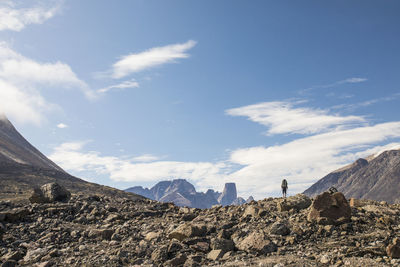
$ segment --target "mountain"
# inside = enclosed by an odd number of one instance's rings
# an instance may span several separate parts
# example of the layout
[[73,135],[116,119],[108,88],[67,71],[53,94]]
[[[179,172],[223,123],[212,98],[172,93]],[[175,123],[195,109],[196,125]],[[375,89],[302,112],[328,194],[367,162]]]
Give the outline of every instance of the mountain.
[[[195,187],[184,179],[176,179],[171,181],[161,181],[149,189],[141,186],[137,186],[126,189],[125,191],[130,192],[155,200],[162,202],[172,202],[179,206],[185,206],[197,208],[210,208],[214,205],[220,204],[224,206],[229,205],[239,205],[246,202],[243,198],[237,197],[236,187],[235,183],[226,183],[224,189],[223,193],[217,192],[209,188],[206,193],[196,192]],[[252,197],[248,198],[252,200]]]
[[137,199],[142,197],[109,187],[87,182],[69,174],[49,159],[33,146],[21,135],[6,117],[0,115],[0,200],[6,200],[25,201],[31,193],[33,187],[37,187],[50,182],[56,182],[65,187],[74,194],[99,194],[113,196],[127,197]]
[[5,164],[10,163],[14,163],[26,165],[34,166],[45,169],[59,171],[64,172],[60,167],[50,160],[34,147],[20,134],[6,117],[0,115],[0,162]]
[[359,159],[355,162],[331,173],[322,178],[303,193],[309,196],[315,196],[333,186],[339,191],[344,193],[347,198],[361,198],[382,201],[386,201],[390,203],[400,203],[400,150],[390,150],[381,153],[376,156],[372,156],[365,159]]

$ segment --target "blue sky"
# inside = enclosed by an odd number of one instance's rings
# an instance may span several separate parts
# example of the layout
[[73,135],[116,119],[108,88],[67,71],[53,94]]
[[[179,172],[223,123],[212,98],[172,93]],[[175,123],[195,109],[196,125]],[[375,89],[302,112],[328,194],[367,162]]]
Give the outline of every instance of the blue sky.
[[0,108],[30,142],[70,173],[87,180],[120,188],[138,185],[151,186],[162,179],[186,178],[200,190],[211,188],[221,190],[225,182],[236,182],[239,193],[245,197],[251,194],[258,198],[279,195],[280,179],[288,178],[290,194],[299,193],[329,172],[355,160],[400,145],[399,99],[400,43],[400,3],[396,1],[243,1],[123,1],[79,0],[5,1],[0,2]]

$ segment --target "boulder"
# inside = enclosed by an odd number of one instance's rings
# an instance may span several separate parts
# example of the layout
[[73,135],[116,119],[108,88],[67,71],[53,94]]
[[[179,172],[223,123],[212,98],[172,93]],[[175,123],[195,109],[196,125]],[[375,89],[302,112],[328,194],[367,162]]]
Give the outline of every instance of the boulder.
[[11,210],[3,213],[2,217],[4,217],[4,221],[12,223],[23,220],[30,214],[30,211],[26,208],[15,208]]
[[169,238],[172,239],[174,238],[180,241],[190,237],[200,237],[205,235],[207,231],[207,227],[204,225],[196,225],[188,223],[179,226],[169,234]]
[[274,223],[273,223],[269,230],[269,233],[272,235],[279,235],[284,236],[289,234],[290,233],[290,229],[287,221],[278,221]]
[[224,251],[220,249],[216,249],[218,250],[213,250],[208,253],[207,255],[207,259],[214,261],[219,259],[223,257],[224,253]]
[[165,266],[181,266],[186,262],[187,258],[188,257],[184,254],[180,254],[178,255],[172,259],[165,262]]
[[282,212],[284,211],[288,211],[292,209],[299,211],[300,210],[308,208],[312,203],[311,199],[307,196],[303,194],[297,194],[297,195],[286,198],[279,201],[277,205],[278,211]]
[[10,252],[3,256],[2,258],[4,261],[8,261],[10,260],[18,262],[18,261],[24,257],[24,253],[23,253],[20,251],[13,251],[11,252]]
[[308,221],[312,222],[316,222],[320,224],[327,225],[337,225],[343,223],[349,222],[351,219],[351,209],[349,204],[344,195],[340,192],[338,192],[331,194],[328,192],[324,192],[316,197],[312,204],[309,212],[307,217]]
[[29,199],[31,203],[49,203],[59,201],[67,201],[71,198],[71,193],[63,187],[60,185],[56,183],[49,183],[44,185],[39,188],[34,188],[34,190],[30,198]]
[[394,258],[400,258],[400,238],[394,238],[392,242],[392,244],[389,244],[386,249],[386,252],[389,257]]
[[260,207],[254,205],[250,205],[248,206],[247,206],[242,216],[243,217],[251,216],[252,217],[257,217],[261,209],[260,208]]
[[211,243],[211,248],[214,250],[221,250],[224,252],[226,252],[234,250],[234,243],[232,240],[220,238],[215,238],[217,239],[213,239]]
[[245,252],[259,254],[261,255],[269,253],[274,252],[278,249],[275,243],[268,239],[267,235],[263,232],[256,232],[258,231],[250,233],[247,237],[246,236],[243,240],[236,242],[236,247],[240,250],[247,251]]
[[112,235],[113,237],[114,231],[111,229],[93,229],[89,231],[88,236],[90,238],[99,238],[105,240],[111,240]]

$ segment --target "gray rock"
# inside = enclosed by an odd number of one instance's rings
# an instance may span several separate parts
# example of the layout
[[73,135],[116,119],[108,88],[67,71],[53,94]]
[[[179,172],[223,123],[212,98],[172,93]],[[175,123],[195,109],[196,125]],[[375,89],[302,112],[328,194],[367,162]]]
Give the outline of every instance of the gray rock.
[[286,198],[279,201],[277,205],[278,211],[282,212],[284,211],[288,211],[292,209],[296,210],[297,211],[308,208],[312,203],[311,199],[307,196],[303,194],[297,194],[297,195]]
[[224,251],[220,249],[216,249],[218,250],[213,250],[208,253],[207,255],[207,259],[214,261],[219,259],[223,257],[224,253]]
[[280,235],[284,236],[289,234],[290,233],[290,229],[287,221],[278,221],[274,223],[273,223],[269,230],[269,233],[273,235]]
[[34,190],[30,198],[29,199],[31,203],[49,203],[57,201],[67,201],[71,198],[71,193],[63,187],[60,185],[56,183],[49,183],[49,184],[42,185],[40,189],[38,188],[34,188]]
[[316,197],[311,206],[307,219],[312,222],[316,222],[320,224],[339,224],[351,221],[351,210],[350,206],[348,202],[342,193],[338,192],[332,194],[325,192]]
[[234,250],[235,246],[234,247],[234,242],[231,240],[219,238],[218,238],[211,240],[211,248],[214,250],[221,250],[224,252],[226,252]]
[[207,231],[207,227],[204,225],[196,225],[188,223],[181,225],[174,230],[169,234],[169,238],[172,239],[174,238],[180,240],[180,241],[190,237],[200,237],[205,235]]
[[236,247],[240,250],[242,250],[250,253],[265,254],[276,251],[277,247],[275,243],[271,241],[265,233],[261,231],[256,231],[251,233],[246,237],[242,240],[237,243],[236,242]]

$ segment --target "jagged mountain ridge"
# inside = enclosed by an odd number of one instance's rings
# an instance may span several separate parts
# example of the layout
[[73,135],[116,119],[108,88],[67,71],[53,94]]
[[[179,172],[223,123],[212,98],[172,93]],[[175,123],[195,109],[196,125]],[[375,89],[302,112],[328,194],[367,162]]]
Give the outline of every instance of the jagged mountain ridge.
[[27,199],[27,195],[29,195],[33,187],[37,187],[50,182],[56,182],[65,187],[73,193],[80,194],[102,194],[110,196],[121,196],[133,198],[143,198],[140,196],[125,192],[117,189],[88,182],[69,174],[56,164],[49,159],[25,139],[5,116],[0,115],[0,199],[21,200]]
[[[209,188],[206,193],[196,192],[195,187],[184,179],[176,179],[171,181],[162,181],[158,183],[151,188],[144,188],[141,186],[137,186],[125,189],[125,191],[134,193],[148,198],[162,202],[172,202],[179,206],[185,206],[197,208],[210,208],[214,205],[220,204],[224,206],[231,205],[238,205],[243,204],[247,201],[240,197],[237,197],[236,186],[234,183],[229,183],[225,184],[223,193],[217,192]],[[252,196],[248,199],[252,200]]]
[[384,151],[375,157],[369,157],[369,160],[363,159],[359,159],[352,164],[328,174],[305,191],[304,194],[311,196],[315,196],[320,193],[327,190],[332,186],[344,193],[347,198],[361,198],[382,201],[386,201],[392,203],[400,203],[400,149]]

